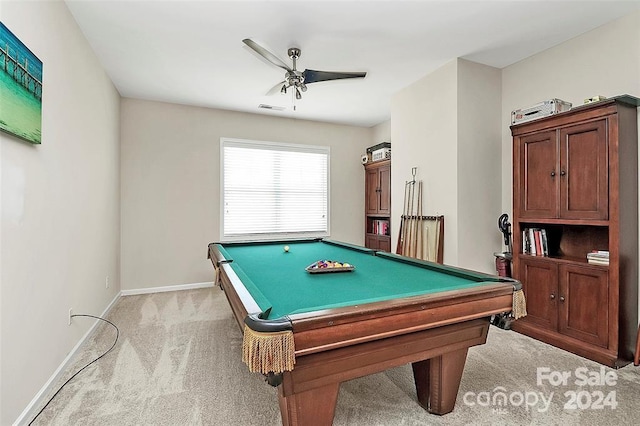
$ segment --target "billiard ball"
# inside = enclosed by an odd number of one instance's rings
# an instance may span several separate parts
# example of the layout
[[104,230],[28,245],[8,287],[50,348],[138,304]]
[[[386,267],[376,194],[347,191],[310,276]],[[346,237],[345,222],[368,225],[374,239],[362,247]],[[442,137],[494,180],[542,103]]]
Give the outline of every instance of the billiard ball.
[[284,252],[289,252],[289,246],[287,245],[285,245],[283,249],[284,249]]

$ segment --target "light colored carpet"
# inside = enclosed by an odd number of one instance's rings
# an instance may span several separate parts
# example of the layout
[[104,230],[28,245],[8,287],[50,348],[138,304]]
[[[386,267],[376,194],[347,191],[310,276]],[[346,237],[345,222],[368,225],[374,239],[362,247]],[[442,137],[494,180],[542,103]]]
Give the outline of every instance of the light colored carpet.
[[[112,352],[79,375],[64,388],[33,424],[38,425],[281,425],[276,389],[264,383],[260,375],[250,373],[241,360],[241,335],[222,292],[215,288],[121,297],[108,316],[120,328],[120,340]],[[544,425],[640,425],[640,369],[631,365],[619,370],[613,370],[513,332],[491,326],[487,344],[470,349],[454,412],[444,416],[431,415],[418,405],[410,365],[347,382],[341,385],[334,421],[335,425]],[[110,347],[116,332],[106,323],[88,341],[58,385],[80,368]],[[592,376],[604,372],[615,377],[616,385],[577,385],[575,371],[582,366]],[[572,374],[565,385],[552,386],[546,381],[539,387],[536,375],[538,367]],[[502,406],[492,399],[501,391],[510,399]],[[571,391],[578,397],[575,410],[565,407],[571,400]],[[593,407],[600,396],[609,396],[600,409]],[[521,398],[528,398],[532,405],[528,408]],[[613,395],[617,403],[614,410],[611,405]],[[541,398],[551,402],[547,407]]]

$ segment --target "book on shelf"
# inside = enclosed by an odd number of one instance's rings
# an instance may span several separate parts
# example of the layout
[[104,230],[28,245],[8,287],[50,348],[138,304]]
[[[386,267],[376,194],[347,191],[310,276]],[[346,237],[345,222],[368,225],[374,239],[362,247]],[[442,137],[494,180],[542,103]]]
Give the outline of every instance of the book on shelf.
[[587,258],[590,259],[609,259],[609,253],[610,252],[601,250],[599,251],[593,251],[587,254]]
[[547,233],[545,229],[541,228],[524,228],[522,232],[522,253],[534,256],[549,256]]
[[589,264],[605,265],[609,265],[609,252],[604,250],[595,250],[587,254],[587,260]]
[[371,233],[378,235],[389,235],[389,221],[387,220],[373,220],[372,223],[372,231]]

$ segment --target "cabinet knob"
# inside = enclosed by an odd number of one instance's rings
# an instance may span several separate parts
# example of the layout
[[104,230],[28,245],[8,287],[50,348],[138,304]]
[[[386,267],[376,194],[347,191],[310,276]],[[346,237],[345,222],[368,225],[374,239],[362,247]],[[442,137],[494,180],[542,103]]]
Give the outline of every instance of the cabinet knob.
[[561,298],[559,298],[561,302],[564,302],[565,300],[566,299],[562,296],[559,297]]
[[555,171],[552,171],[550,174],[551,177],[555,177],[556,174]]
[[565,176],[566,174],[566,173],[563,169],[560,173],[561,176]]
[[555,298],[555,294],[551,294],[550,297],[551,300],[554,300]]

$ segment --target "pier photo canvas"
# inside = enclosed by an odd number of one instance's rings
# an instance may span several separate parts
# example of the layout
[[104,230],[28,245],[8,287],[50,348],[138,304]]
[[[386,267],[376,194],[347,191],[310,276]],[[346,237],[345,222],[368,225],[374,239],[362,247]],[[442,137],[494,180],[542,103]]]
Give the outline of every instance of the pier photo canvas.
[[42,73],[43,67],[42,62],[0,21],[0,130],[7,132],[36,145],[41,143],[42,104]]

